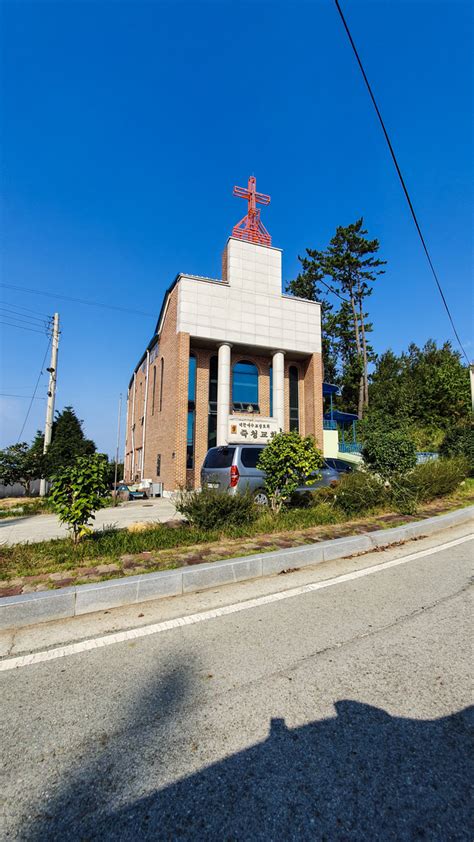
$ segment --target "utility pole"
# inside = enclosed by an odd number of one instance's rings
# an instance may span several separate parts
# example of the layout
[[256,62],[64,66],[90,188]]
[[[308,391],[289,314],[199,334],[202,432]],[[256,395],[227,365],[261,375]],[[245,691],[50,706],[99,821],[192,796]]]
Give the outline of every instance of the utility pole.
[[119,457],[120,437],[121,423],[122,401],[122,393],[120,393],[119,400],[118,416],[117,429],[117,438],[116,449],[115,462],[114,483],[115,501],[117,500],[116,495],[116,490],[118,475],[118,465]]
[[[59,335],[59,314],[55,312],[53,322],[53,328],[50,366],[46,369],[49,373],[48,396],[47,401],[44,438],[43,454],[45,455],[51,442],[54,416],[55,399],[57,376],[57,366]],[[40,496],[46,496],[47,490],[47,480],[42,478],[40,484]]]

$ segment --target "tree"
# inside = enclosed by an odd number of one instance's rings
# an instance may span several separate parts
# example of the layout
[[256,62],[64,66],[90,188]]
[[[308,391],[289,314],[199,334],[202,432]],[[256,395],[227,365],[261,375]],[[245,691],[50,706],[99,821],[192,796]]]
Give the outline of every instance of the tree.
[[298,257],[304,271],[286,286],[288,292],[297,297],[321,303],[321,324],[324,379],[328,382],[335,383],[337,379],[338,350],[337,345],[337,317],[333,312],[333,306],[326,297],[326,292],[321,285],[324,277],[323,262],[323,253],[316,250],[306,249],[306,257]]
[[462,364],[460,354],[447,342],[440,347],[432,340],[428,340],[422,349],[413,343],[399,357],[389,350],[378,359],[372,376],[369,389],[371,410],[368,419],[369,423],[373,418],[373,412],[385,416],[386,420],[409,426],[421,449],[437,449],[448,431],[454,426],[468,424],[470,411],[469,369]]
[[93,441],[85,438],[82,426],[83,422],[79,420],[72,406],[66,406],[63,411],[57,413],[53,425],[51,443],[44,458],[44,468],[45,476],[51,476],[60,469],[73,464],[78,457],[95,454],[96,447]]
[[337,290],[346,300],[349,306],[358,361],[360,370],[358,404],[358,417],[362,417],[364,407],[369,404],[368,381],[368,366],[370,355],[367,337],[369,329],[364,305],[365,299],[371,295],[372,291],[371,285],[384,270],[380,268],[386,262],[374,257],[380,247],[377,239],[370,240],[366,239],[367,230],[363,228],[363,217],[346,227],[339,225],[324,254],[323,267],[325,272],[332,280]]
[[273,512],[278,513],[284,501],[291,497],[298,487],[305,484],[310,476],[315,482],[320,476],[314,474],[323,463],[322,455],[315,445],[314,439],[309,436],[304,438],[296,431],[278,433],[263,450],[259,458],[257,468],[265,472],[265,486]]
[[366,232],[361,218],[347,227],[339,226],[325,251],[307,248],[305,257],[299,257],[303,270],[287,287],[287,291],[297,296],[321,302],[322,348],[325,379],[342,386],[343,392],[342,408],[353,411],[356,407],[360,418],[369,401],[368,380],[368,365],[377,359],[367,337],[372,330],[365,307],[365,301],[372,292],[371,284],[384,270],[380,268],[385,262],[374,257],[379,248],[379,241],[365,238]]
[[30,482],[38,477],[35,461],[26,442],[22,442],[11,446],[5,449],[0,451],[0,479],[6,485],[13,485],[17,483],[23,486],[25,490],[25,494],[28,494]]
[[74,544],[77,544],[82,537],[90,532],[89,521],[94,518],[94,512],[105,505],[104,496],[107,491],[107,462],[103,455],[82,456],[77,457],[74,464],[59,469],[52,479],[52,488],[50,494],[50,501],[61,522],[67,524],[72,533]]

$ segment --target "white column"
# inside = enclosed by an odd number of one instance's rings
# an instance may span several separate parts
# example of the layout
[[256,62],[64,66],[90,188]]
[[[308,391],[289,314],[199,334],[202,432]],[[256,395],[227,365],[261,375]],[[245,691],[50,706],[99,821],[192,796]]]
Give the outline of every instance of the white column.
[[231,356],[231,345],[227,343],[223,343],[218,350],[218,373],[217,396],[217,446],[221,446],[227,444],[228,430],[228,419],[230,411],[229,403],[230,399]]
[[273,381],[273,416],[277,422],[279,428],[283,431],[285,426],[284,382],[284,351],[276,351],[273,355],[272,365]]

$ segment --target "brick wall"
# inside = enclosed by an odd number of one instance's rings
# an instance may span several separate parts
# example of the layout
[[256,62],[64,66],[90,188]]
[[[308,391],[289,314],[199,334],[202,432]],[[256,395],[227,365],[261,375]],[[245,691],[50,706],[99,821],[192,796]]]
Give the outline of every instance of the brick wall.
[[304,374],[304,405],[305,435],[313,435],[319,447],[323,449],[323,409],[322,386],[322,356],[318,353],[314,353],[309,359],[306,364]]
[[[149,368],[145,450],[144,461],[144,478],[163,482],[165,490],[173,490],[186,483],[186,441],[189,334],[176,333],[178,286],[170,294],[159,342],[159,351]],[[130,388],[128,398],[128,417],[126,441],[126,463],[125,478],[129,481],[135,479],[136,471],[132,473],[132,427],[135,423],[135,466],[137,462],[137,451],[142,445],[146,368],[146,360],[135,376],[135,412],[132,411],[134,384]],[[160,474],[156,474],[158,454],[161,458]],[[153,384],[155,384],[155,393],[153,401]]]
[[[158,354],[149,364],[146,428],[146,438],[144,450],[144,478],[163,482],[165,491],[171,491],[186,485],[199,485],[199,473],[208,447],[208,419],[209,365],[211,356],[217,355],[217,349],[193,347],[188,333],[176,333],[178,284],[170,295],[160,338]],[[285,429],[289,430],[289,367],[295,364],[299,373],[299,422],[301,435],[314,435],[319,445],[323,445],[322,400],[322,363],[320,354],[314,354],[306,360],[295,361],[286,353],[284,370],[285,382]],[[128,395],[125,477],[128,481],[134,480],[138,472],[138,451],[142,448],[146,378],[146,359],[136,373]],[[231,364],[244,360],[254,363],[259,371],[259,405],[262,416],[270,416],[270,383],[269,368],[272,362],[272,355],[248,354],[232,349]],[[193,470],[186,470],[186,450],[188,395],[188,369],[190,352],[196,356],[195,449]],[[132,427],[135,440],[135,471],[132,471]],[[160,473],[156,474],[158,453],[161,457]],[[135,392],[135,405],[133,411],[133,396]],[[232,393],[228,397],[232,405]],[[163,360],[163,381],[161,376]]]

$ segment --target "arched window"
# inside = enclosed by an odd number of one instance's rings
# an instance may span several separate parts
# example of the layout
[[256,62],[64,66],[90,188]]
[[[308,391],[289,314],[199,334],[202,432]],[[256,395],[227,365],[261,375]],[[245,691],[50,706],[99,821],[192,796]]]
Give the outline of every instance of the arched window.
[[196,357],[190,354],[188,368],[188,405],[187,428],[187,451],[186,468],[191,470],[194,466],[195,430],[195,406],[196,384]]
[[259,411],[258,400],[258,369],[254,364],[248,361],[239,361],[233,365],[232,392],[232,401],[234,409],[244,411],[248,406],[252,406],[254,411]]
[[216,446],[217,420],[217,395],[218,373],[218,357],[214,355],[210,358],[209,365],[208,415],[208,450],[212,447]]
[[297,366],[290,366],[289,371],[289,394],[290,416],[290,431],[294,430],[299,431],[299,378]]

